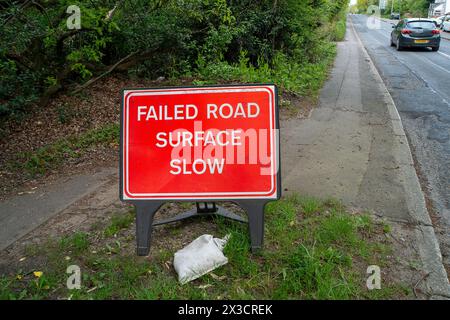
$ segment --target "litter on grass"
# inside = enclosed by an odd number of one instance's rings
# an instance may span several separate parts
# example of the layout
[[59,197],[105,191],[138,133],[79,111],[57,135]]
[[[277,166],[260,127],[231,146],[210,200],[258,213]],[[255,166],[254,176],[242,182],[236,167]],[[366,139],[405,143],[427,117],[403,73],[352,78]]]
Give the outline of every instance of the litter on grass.
[[174,267],[178,275],[178,279],[181,284],[184,284],[196,279],[214,270],[215,269],[228,263],[228,259],[223,255],[223,249],[231,235],[228,235],[221,239],[219,238],[215,238],[211,235],[206,234],[199,237],[182,249],[176,252],[174,256]]

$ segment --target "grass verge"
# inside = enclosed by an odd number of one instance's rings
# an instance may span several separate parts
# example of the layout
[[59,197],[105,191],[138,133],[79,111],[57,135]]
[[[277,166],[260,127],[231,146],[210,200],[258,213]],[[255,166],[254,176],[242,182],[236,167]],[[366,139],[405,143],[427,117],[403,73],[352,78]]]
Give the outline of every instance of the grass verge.
[[[120,218],[116,216],[106,228],[89,234],[77,233],[28,251],[27,260],[35,262],[0,277],[0,299],[46,299],[50,298],[67,299],[173,299],[374,299],[401,298],[411,294],[404,286],[382,278],[382,289],[369,291],[366,287],[366,267],[375,263],[384,270],[389,270],[391,247],[383,233],[389,232],[387,225],[374,222],[368,214],[349,214],[340,203],[331,200],[323,201],[313,198],[293,196],[270,204],[266,208],[265,248],[259,255],[250,254],[249,238],[246,226],[216,218],[216,235],[232,234],[224,251],[229,260],[228,264],[186,285],[179,285],[171,263],[174,252],[179,249],[179,243],[165,248],[152,247],[151,259],[137,258],[134,253],[134,237],[130,236],[134,227],[130,220],[131,212]],[[67,290],[66,285],[67,278],[66,267],[74,264],[80,266],[82,274],[81,290]],[[188,232],[189,224],[181,225],[182,232]]]

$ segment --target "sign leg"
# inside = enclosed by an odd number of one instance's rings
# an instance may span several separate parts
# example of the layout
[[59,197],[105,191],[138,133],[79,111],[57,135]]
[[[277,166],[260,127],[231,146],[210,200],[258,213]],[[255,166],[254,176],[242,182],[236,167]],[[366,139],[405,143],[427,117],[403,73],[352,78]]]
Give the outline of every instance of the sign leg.
[[262,201],[239,201],[240,206],[246,210],[248,215],[248,222],[251,241],[251,249],[253,253],[255,253],[262,249],[263,244],[264,232],[264,209],[267,201]]
[[136,228],[137,250],[137,256],[147,256],[149,253],[151,242],[151,237],[153,218],[156,212],[161,206],[163,202],[149,202],[143,203],[136,204]]

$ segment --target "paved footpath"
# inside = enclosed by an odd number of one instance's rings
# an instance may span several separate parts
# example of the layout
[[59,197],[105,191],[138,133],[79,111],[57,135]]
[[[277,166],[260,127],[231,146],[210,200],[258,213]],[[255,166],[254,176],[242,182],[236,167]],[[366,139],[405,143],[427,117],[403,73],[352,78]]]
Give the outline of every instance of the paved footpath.
[[449,283],[442,262],[442,258],[418,179],[409,147],[397,109],[382,80],[349,20],[346,39],[338,45],[338,54],[331,77],[322,90],[320,97],[320,106],[313,111],[308,119],[293,119],[282,123],[281,134],[283,155],[282,159],[283,187],[288,193],[292,191],[322,197],[334,196],[350,206],[370,210],[387,219],[392,224],[408,225],[413,230],[415,241],[410,245],[417,248],[425,272],[430,275],[426,279],[429,292],[436,298],[450,297]]
[[0,250],[4,249],[17,240],[45,222],[49,219],[62,211],[73,203],[95,191],[109,180],[117,171],[117,169],[103,169],[94,174],[85,174],[59,180],[46,186],[45,189],[37,189],[30,192],[18,195],[0,203]]

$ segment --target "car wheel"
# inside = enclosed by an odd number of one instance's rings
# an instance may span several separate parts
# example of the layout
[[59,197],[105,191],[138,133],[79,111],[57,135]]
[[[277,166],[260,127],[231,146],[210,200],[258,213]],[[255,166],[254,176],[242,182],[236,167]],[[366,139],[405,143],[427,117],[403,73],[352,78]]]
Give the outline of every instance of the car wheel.
[[432,51],[438,51],[439,50],[439,46],[435,47],[432,47]]
[[397,38],[396,47],[397,51],[401,51],[403,48],[400,44],[400,40],[398,39]]

